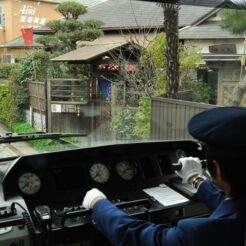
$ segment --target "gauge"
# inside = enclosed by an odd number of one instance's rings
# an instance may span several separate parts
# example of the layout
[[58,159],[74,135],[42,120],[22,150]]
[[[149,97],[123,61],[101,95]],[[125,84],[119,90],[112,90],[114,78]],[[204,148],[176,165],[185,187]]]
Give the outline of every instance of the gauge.
[[89,172],[92,179],[94,181],[98,183],[105,183],[109,180],[110,174],[110,172],[106,165],[101,163],[95,163],[90,167]]
[[176,154],[176,156],[179,160],[179,158],[186,157],[186,155],[185,151],[181,149],[177,149],[175,152]]
[[34,173],[30,172],[26,172],[28,173],[24,173],[19,177],[18,182],[18,186],[21,192],[28,195],[32,195],[36,193],[40,190],[41,186],[41,181],[39,177]]
[[137,170],[136,166],[135,166],[129,162],[127,161],[123,161],[116,163],[115,167],[116,171],[120,177],[126,180],[132,180],[135,176],[137,172]]

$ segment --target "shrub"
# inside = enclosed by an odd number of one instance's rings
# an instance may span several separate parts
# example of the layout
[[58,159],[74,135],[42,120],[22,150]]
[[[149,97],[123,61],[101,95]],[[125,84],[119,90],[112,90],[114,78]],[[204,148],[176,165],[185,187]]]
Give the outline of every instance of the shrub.
[[139,138],[143,139],[147,139],[146,140],[150,138],[150,130],[151,112],[151,102],[149,97],[145,96],[139,99],[139,106],[135,115],[135,121],[136,123],[134,127],[134,135],[135,135]]
[[15,64],[2,63],[1,65],[0,63],[0,78],[5,79],[7,79],[9,76],[11,72],[11,71],[15,66]]
[[136,123],[134,117],[134,116],[136,113],[136,109],[134,108],[125,108],[115,116],[114,117],[112,120],[112,129],[114,130],[116,139],[119,140],[129,140],[134,139],[136,138],[134,134],[134,128]]
[[7,124],[9,124],[15,119],[16,115],[16,110],[15,105],[13,102],[13,96],[9,84],[0,84],[0,120],[6,123]]

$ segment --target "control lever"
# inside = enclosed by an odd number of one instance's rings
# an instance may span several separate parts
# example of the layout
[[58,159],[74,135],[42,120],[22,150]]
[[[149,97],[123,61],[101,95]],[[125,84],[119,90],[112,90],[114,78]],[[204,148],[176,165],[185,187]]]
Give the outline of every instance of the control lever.
[[39,223],[43,226],[49,226],[51,223],[51,219],[50,208],[46,205],[38,205],[40,206],[36,206],[34,212],[39,221]]
[[[170,165],[172,166],[171,167],[173,171],[177,171],[181,170],[182,166],[182,164],[180,163],[174,163]],[[200,160],[203,170],[204,169],[208,168],[207,167],[207,160]]]
[[142,199],[136,200],[124,202],[116,204],[115,205],[119,208],[121,209],[127,207],[132,206],[145,205],[149,206],[150,205],[149,200],[150,199],[144,198]]
[[[90,209],[82,209],[80,210],[74,211],[70,211],[64,214],[61,221],[61,226],[64,227],[65,223],[65,222],[68,218],[84,216],[91,216],[92,212],[92,210]],[[147,209],[150,206],[149,199],[145,198],[143,199],[135,200],[126,202],[122,202],[117,204],[118,203],[114,204],[119,208],[121,209],[132,206],[146,205]]]
[[10,205],[12,206],[8,206],[0,207],[0,218],[12,216],[16,215],[17,213],[16,209],[14,205]]

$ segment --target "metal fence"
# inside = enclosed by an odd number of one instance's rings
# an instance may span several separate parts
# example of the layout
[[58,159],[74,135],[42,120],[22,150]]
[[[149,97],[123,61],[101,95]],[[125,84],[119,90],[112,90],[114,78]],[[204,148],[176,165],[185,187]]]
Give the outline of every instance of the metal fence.
[[156,97],[151,99],[151,108],[152,106],[151,113],[151,135],[152,139],[160,140],[163,139],[169,140],[172,139],[188,139],[192,138],[187,131],[187,124],[190,118],[196,114],[207,109],[213,108],[218,106],[208,104],[186,101]]

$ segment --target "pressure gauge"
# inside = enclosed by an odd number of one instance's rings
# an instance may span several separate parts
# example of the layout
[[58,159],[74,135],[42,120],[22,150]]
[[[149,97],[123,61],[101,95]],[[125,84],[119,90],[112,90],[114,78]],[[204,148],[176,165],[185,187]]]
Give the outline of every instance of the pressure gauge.
[[92,179],[94,181],[98,183],[105,183],[109,180],[110,176],[110,172],[108,168],[105,164],[99,163],[95,163],[90,167],[89,172],[90,176]]
[[137,170],[136,166],[127,161],[123,161],[116,163],[115,167],[116,171],[121,178],[127,180],[132,180],[135,176],[137,172]]
[[30,172],[26,172],[21,175],[18,180],[18,186],[21,192],[27,195],[31,195],[35,194],[40,190],[41,186],[41,180],[37,174]]

